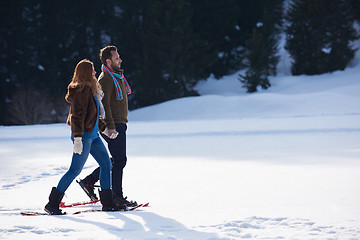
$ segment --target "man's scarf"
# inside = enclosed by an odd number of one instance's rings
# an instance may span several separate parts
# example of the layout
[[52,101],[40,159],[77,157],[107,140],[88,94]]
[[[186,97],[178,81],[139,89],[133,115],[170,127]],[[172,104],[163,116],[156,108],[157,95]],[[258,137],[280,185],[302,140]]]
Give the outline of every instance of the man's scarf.
[[130,93],[131,95],[131,89],[123,74],[119,74],[114,72],[110,69],[104,65],[102,65],[101,69],[102,71],[107,73],[111,76],[115,86],[116,94],[116,99],[118,100],[122,100],[123,98],[121,89],[119,84],[116,78],[122,79],[124,81],[126,88],[128,96]]

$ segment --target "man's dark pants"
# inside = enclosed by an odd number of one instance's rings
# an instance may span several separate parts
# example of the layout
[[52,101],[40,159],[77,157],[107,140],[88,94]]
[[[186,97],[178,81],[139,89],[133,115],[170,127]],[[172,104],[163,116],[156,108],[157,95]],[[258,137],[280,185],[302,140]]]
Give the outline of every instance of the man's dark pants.
[[[123,196],[122,185],[123,174],[123,170],[126,165],[127,161],[126,150],[126,135],[127,125],[122,123],[115,123],[116,129],[119,134],[116,139],[111,139],[106,136],[107,135],[101,134],[102,136],[108,144],[108,148],[112,157],[111,156],[112,168],[111,174],[112,180],[112,189],[114,193],[120,197]],[[100,167],[96,168],[91,174],[84,179],[86,183],[93,184],[99,180],[100,172]]]

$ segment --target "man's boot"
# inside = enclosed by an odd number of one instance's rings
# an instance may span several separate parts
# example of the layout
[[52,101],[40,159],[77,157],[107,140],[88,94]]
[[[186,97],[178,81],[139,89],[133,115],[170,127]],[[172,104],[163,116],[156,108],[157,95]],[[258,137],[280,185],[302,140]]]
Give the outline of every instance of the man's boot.
[[102,205],[102,210],[105,211],[119,211],[124,210],[126,209],[126,205],[125,202],[120,199],[114,194],[113,193],[111,189],[107,189],[109,190],[104,190],[100,191],[99,189],[100,201]]
[[98,199],[94,191],[94,184],[90,182],[86,177],[85,179],[81,180],[80,178],[79,182],[77,179],[76,181],[84,191],[89,197],[92,200],[90,201],[94,201],[98,200]]
[[137,202],[132,200],[127,200],[127,197],[123,197],[123,194],[119,194],[113,193],[123,202],[125,202],[126,206],[129,207],[134,207],[138,206]]

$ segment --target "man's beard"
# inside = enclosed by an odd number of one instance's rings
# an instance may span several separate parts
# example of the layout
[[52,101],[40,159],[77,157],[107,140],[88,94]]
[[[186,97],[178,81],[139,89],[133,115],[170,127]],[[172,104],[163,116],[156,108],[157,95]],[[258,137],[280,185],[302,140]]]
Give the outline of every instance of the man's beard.
[[120,72],[121,70],[119,66],[113,63],[115,62],[111,61],[111,68],[116,72]]

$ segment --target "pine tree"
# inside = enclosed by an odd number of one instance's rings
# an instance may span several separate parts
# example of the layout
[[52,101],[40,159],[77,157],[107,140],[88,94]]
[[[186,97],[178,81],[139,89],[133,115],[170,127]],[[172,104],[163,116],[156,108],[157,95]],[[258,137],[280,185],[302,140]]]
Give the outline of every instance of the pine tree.
[[[39,76],[42,72],[42,68],[39,64],[40,53],[41,31],[39,24],[39,20],[41,16],[40,11],[40,5],[39,1],[26,2],[15,0],[1,6],[1,23],[5,25],[1,27],[1,70],[1,81],[6,80],[1,84],[6,88],[5,99],[1,99],[5,104],[0,104],[7,109],[2,109],[3,116],[2,121],[7,124],[12,123],[18,123],[12,121],[11,117],[13,112],[11,108],[13,104],[14,99],[19,99],[18,92],[23,89],[27,90],[32,86],[36,86],[40,92],[47,81],[39,81]],[[43,114],[48,116],[49,112]],[[32,113],[29,111],[29,114],[38,114]],[[24,111],[28,111],[25,107]]]
[[[65,118],[64,111],[67,105],[64,99],[67,84],[70,82],[74,67],[79,60],[87,58],[95,62],[95,67],[100,68],[98,53],[101,46],[102,32],[108,32],[109,22],[106,21],[113,15],[111,4],[107,1],[87,1],[83,0],[77,1],[47,1],[37,0],[29,1],[15,0],[1,5],[1,23],[5,25],[1,27],[0,41],[2,50],[0,78],[6,80],[0,84],[7,89],[6,96],[1,98],[1,107],[6,106],[7,109],[3,109],[7,116],[15,112],[10,108],[15,106],[14,101],[31,101],[17,96],[25,91],[37,91],[27,96],[33,97],[49,95],[40,99],[45,102],[47,107],[43,109],[42,118],[30,116],[31,111],[23,115],[28,117],[31,121],[24,120],[27,124],[54,121],[59,121],[63,122]],[[1,119],[10,123],[21,123],[16,119]],[[39,101],[37,98],[32,101]],[[102,28],[99,23],[103,24]]]
[[219,78],[224,75],[232,73],[244,67],[242,63],[244,59],[244,48],[243,29],[239,27],[239,24],[243,24],[243,22],[238,22],[239,15],[245,14],[241,7],[243,2],[247,4],[245,0],[225,0],[227,1],[209,0],[205,1],[199,0],[188,0],[189,4],[194,8],[193,24],[195,33],[198,33],[201,40],[208,48],[207,52],[210,54],[208,61],[209,66],[207,70]]
[[0,124],[2,125],[7,123],[6,119],[8,108],[8,103],[14,91],[15,87],[15,81],[13,80],[15,71],[12,67],[16,61],[15,57],[16,53],[16,48],[14,47],[14,43],[18,36],[18,23],[22,21],[21,18],[21,8],[18,7],[19,1],[14,0],[9,2],[1,1],[0,4],[0,67]]
[[352,14],[356,21],[357,20],[360,24],[360,1],[358,0],[348,0],[352,13]]
[[254,33],[253,38],[249,40],[247,59],[249,63],[249,68],[246,72],[246,75],[244,76],[240,74],[240,80],[249,93],[256,92],[259,85],[262,89],[266,89],[271,86],[269,81],[268,76],[272,75],[276,75],[276,65],[278,62],[279,57],[275,55],[277,52],[277,39],[273,37],[268,39],[263,30],[259,26],[259,29],[254,29]]
[[287,37],[286,48],[290,54],[293,60],[292,69],[292,73],[295,75],[305,74],[309,75],[318,74],[340,70],[344,70],[345,68],[353,58],[355,50],[351,48],[349,43],[358,37],[353,27],[353,19],[350,6],[346,0],[334,0],[330,1],[324,0],[298,0],[292,2],[286,17],[288,24],[286,29]]
[[134,100],[138,106],[145,106],[176,98],[187,96],[197,95],[193,88],[199,79],[207,77],[204,73],[206,54],[197,37],[193,30],[191,23],[192,11],[191,7],[187,5],[185,0],[167,1],[155,0],[148,3],[147,7],[144,12],[141,39],[142,52],[140,56],[137,60],[137,66],[141,67],[137,73],[132,76],[135,83]]
[[332,0],[334,1],[329,1],[327,5],[325,5],[327,13],[332,13],[331,15],[327,15],[327,26],[326,30],[328,34],[327,35],[327,45],[326,66],[325,71],[332,72],[338,70],[344,70],[351,60],[354,58],[356,49],[351,49],[350,42],[358,38],[359,36],[353,27],[354,19],[351,12],[351,7],[346,0]]
[[247,88],[247,92],[256,92],[259,85],[262,89],[266,89],[271,86],[271,85],[267,76],[276,75],[276,67],[280,57],[277,56],[278,48],[277,48],[281,23],[282,9],[282,0],[278,1],[272,1],[270,5],[269,2],[264,2],[265,4],[263,8],[263,15],[259,21],[254,27],[252,36],[247,41],[247,51],[246,56],[248,64],[248,69],[245,76],[240,75],[240,81],[244,83],[244,87]]

